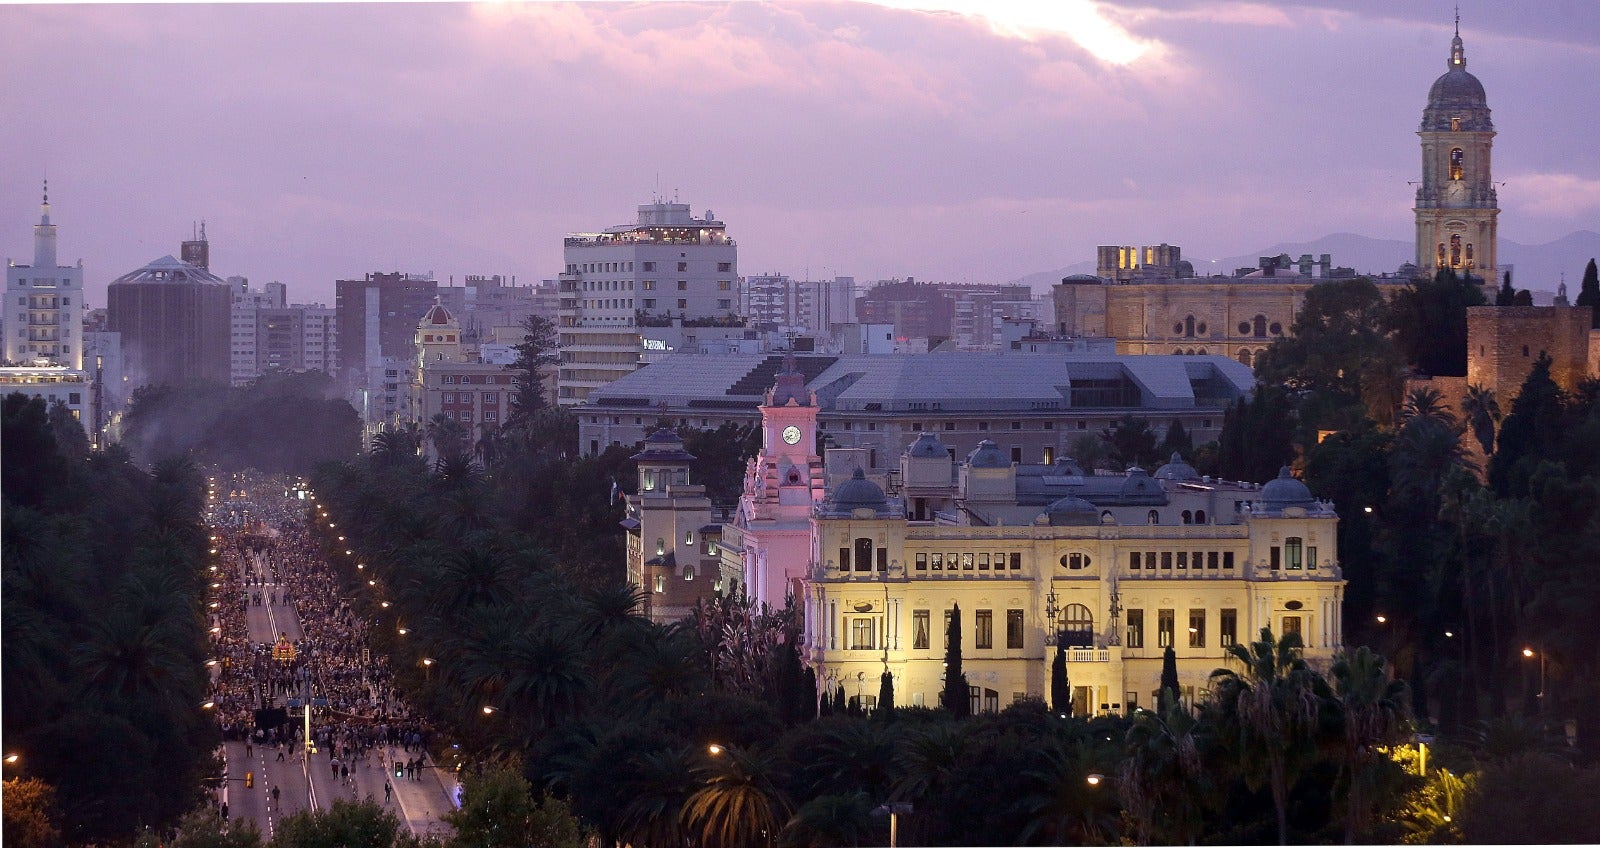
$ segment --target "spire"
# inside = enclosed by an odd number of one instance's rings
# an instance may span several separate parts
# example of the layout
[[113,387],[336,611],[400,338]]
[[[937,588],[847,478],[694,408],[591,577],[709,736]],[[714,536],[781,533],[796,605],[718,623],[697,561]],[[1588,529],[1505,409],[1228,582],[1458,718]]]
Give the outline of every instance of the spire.
[[48,198],[48,179],[45,180],[40,211],[40,221],[35,227],[35,243],[33,267],[53,269],[57,267],[56,239],[58,230],[50,221],[50,206]]
[[1455,32],[1452,42],[1450,58],[1448,64],[1449,69],[1465,68],[1464,48],[1459,26],[1460,19],[1459,8],[1457,4],[1455,18]]

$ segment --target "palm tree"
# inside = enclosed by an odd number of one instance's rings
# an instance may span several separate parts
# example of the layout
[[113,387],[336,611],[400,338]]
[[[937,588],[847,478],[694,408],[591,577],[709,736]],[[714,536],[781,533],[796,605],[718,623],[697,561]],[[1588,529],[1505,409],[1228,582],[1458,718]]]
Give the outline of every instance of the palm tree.
[[1051,845],[1104,843],[1114,835],[1118,814],[1112,786],[1100,779],[1089,782],[1094,769],[1088,746],[1081,741],[1067,745],[1055,744],[1044,752],[1044,765],[1024,773],[1030,787],[1016,802],[1016,810],[1025,821],[1019,837],[1023,843],[1031,843],[1038,838]]
[[1402,419],[1407,420],[1418,417],[1437,419],[1453,425],[1456,419],[1444,402],[1442,394],[1439,390],[1429,387],[1411,389],[1406,395],[1402,408]]
[[1214,790],[1202,759],[1201,740],[1197,734],[1201,724],[1192,711],[1180,703],[1172,703],[1161,713],[1145,710],[1136,711],[1125,738],[1126,756],[1119,769],[1118,784],[1124,805],[1135,825],[1134,842],[1141,845],[1159,843],[1194,845],[1202,826],[1205,803]]
[[682,821],[682,811],[694,788],[690,775],[692,767],[690,748],[683,747],[644,752],[632,759],[625,770],[625,803],[619,817],[620,835],[626,844],[666,848],[685,845],[687,841]]
[[782,825],[787,821],[792,808],[788,799],[776,783],[774,764],[770,756],[760,752],[745,753],[731,746],[721,748],[696,770],[702,786],[686,801],[682,816],[683,824],[696,844],[708,848],[745,848],[749,846],[772,846]]
[[850,793],[819,795],[802,805],[780,833],[779,844],[783,848],[833,848],[876,844],[878,826],[873,818],[871,801],[865,792],[858,791]]
[[1404,741],[1410,730],[1409,692],[1405,683],[1394,679],[1383,657],[1362,646],[1352,654],[1341,654],[1333,664],[1334,689],[1343,728],[1338,754],[1347,789],[1346,801],[1345,844],[1353,844],[1365,820],[1382,747]]
[[704,657],[690,635],[679,625],[651,624],[625,641],[621,640],[613,657],[608,681],[613,703],[623,705],[624,712],[643,715],[665,703],[704,695],[710,687],[711,680]]
[[433,446],[435,454],[440,460],[449,457],[461,457],[467,453],[468,434],[461,422],[441,412],[434,415],[427,424],[425,430],[427,439]]
[[1253,789],[1268,786],[1274,803],[1280,845],[1288,842],[1287,808],[1289,792],[1314,753],[1313,742],[1327,686],[1303,661],[1299,634],[1289,633],[1277,640],[1269,628],[1262,628],[1259,640],[1248,645],[1230,645],[1228,653],[1243,666],[1243,672],[1221,667],[1210,675],[1221,741],[1236,753],[1246,784]]
[[798,745],[805,752],[798,762],[796,779],[813,793],[863,791],[873,798],[887,797],[891,780],[890,767],[899,733],[893,725],[847,718],[833,718],[811,726]]
[[73,659],[88,692],[98,697],[137,703],[149,698],[167,707],[176,707],[182,681],[194,676],[190,665],[160,628],[143,625],[131,616],[115,613],[90,624],[88,639],[76,649]]
[[1502,415],[1493,389],[1476,384],[1468,387],[1466,395],[1462,403],[1462,412],[1471,431],[1481,446],[1485,457],[1493,456],[1496,430]]

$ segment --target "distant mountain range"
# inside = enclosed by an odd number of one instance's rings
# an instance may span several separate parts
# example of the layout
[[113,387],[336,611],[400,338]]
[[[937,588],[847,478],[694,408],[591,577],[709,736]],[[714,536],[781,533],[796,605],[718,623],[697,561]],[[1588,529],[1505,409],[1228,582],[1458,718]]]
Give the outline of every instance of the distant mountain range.
[[[1413,242],[1373,238],[1349,233],[1336,233],[1308,242],[1280,243],[1246,255],[1211,260],[1191,255],[1183,257],[1195,265],[1196,275],[1229,274],[1237,268],[1257,266],[1260,257],[1287,254],[1293,258],[1306,254],[1317,256],[1328,252],[1335,267],[1350,267],[1367,274],[1394,273],[1401,264],[1412,260],[1414,248]],[[1505,239],[1499,242],[1500,263],[1513,266],[1513,285],[1519,289],[1532,289],[1537,303],[1548,303],[1565,272],[1570,297],[1575,298],[1585,265],[1591,258],[1600,257],[1600,233],[1582,230],[1542,245],[1525,245]],[[1092,258],[1063,268],[1029,274],[1016,280],[1043,292],[1069,274],[1095,273],[1095,262]]]

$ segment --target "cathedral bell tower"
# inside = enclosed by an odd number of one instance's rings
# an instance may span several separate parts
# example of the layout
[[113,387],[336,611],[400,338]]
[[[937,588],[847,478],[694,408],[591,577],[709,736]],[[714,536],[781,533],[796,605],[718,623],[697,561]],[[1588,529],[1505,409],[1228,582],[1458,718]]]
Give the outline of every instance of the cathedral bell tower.
[[1495,135],[1483,85],[1467,70],[1458,17],[1446,72],[1432,84],[1419,131],[1422,153],[1422,179],[1415,196],[1416,264],[1421,275],[1429,277],[1445,266],[1493,283],[1497,277],[1497,195],[1491,176],[1491,148]]

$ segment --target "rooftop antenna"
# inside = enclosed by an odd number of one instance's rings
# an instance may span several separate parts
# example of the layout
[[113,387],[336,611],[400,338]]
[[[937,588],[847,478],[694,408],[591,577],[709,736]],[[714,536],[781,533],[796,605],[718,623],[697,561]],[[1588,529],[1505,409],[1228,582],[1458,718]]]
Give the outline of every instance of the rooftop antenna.
[[1460,19],[1459,8],[1459,2],[1455,6],[1455,37],[1459,38],[1459,23]]

